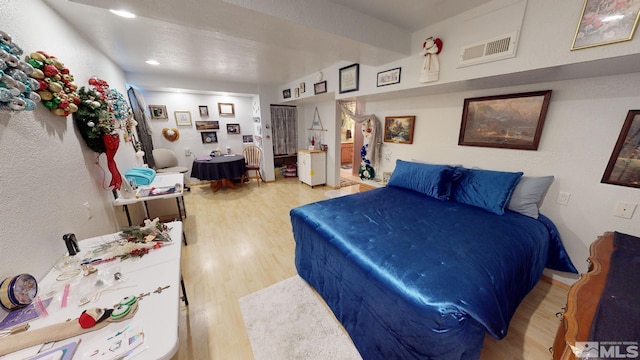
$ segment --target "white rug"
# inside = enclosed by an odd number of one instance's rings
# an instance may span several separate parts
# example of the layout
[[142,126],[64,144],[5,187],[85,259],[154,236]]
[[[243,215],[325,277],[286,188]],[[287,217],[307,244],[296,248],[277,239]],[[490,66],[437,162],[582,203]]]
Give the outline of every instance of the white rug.
[[347,192],[343,190],[337,189],[335,190],[329,190],[325,192],[325,196],[326,196],[329,198],[334,198],[344,196],[351,194],[350,192]]
[[239,299],[240,306],[251,344],[255,360],[295,360],[299,359],[310,360],[358,360],[362,359],[353,344],[331,312],[307,283],[297,275],[291,278]]

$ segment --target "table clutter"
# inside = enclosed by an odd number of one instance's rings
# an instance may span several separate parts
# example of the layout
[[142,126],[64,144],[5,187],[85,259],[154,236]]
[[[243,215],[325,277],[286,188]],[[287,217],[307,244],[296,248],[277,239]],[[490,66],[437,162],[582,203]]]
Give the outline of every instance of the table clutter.
[[144,226],[124,226],[120,232],[77,242],[73,233],[64,234],[63,239],[69,250],[40,282],[27,273],[7,278],[2,283],[0,294],[3,307],[10,311],[0,322],[0,355],[3,360],[24,359],[106,359],[135,357],[145,359],[169,359],[178,349],[178,321],[181,247],[173,245],[182,232],[182,222],[162,223],[157,219],[145,221]]

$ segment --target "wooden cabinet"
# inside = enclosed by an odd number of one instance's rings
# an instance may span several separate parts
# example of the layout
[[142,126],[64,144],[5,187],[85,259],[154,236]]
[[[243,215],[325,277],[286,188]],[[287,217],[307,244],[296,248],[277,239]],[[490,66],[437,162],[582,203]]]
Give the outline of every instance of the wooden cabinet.
[[308,184],[312,187],[316,185],[322,185],[326,184],[326,152],[318,150],[298,150],[298,176],[301,182]]
[[352,142],[350,143],[341,143],[341,165],[350,164],[353,162],[353,149],[354,147]]
[[566,308],[553,345],[553,360],[578,360],[571,348],[577,342],[584,342],[588,341],[591,325],[604,288],[609,270],[610,257],[614,247],[613,242],[614,232],[606,232],[590,245],[589,269],[569,290]]

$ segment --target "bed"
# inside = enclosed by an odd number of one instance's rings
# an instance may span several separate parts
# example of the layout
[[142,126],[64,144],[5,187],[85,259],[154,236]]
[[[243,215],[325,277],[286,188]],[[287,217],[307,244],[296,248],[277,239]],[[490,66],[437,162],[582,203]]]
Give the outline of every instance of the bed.
[[295,264],[299,275],[319,293],[344,327],[364,359],[479,359],[485,332],[501,340],[506,334],[510,320],[521,301],[539,280],[545,267],[577,273],[563,247],[554,224],[538,212],[537,203],[550,183],[546,178],[543,185],[531,186],[531,177],[522,177],[522,173],[512,173],[409,162],[399,160],[387,187],[318,202],[291,209],[290,213],[295,243]]

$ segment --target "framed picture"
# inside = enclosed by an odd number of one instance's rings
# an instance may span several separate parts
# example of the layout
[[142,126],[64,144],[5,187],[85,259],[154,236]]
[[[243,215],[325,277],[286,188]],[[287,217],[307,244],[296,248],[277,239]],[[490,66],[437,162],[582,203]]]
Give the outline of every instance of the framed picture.
[[601,181],[603,183],[619,185],[640,188],[640,110],[630,110],[627,116]]
[[179,126],[192,126],[191,115],[189,111],[174,111],[174,115],[176,120],[176,125]]
[[294,94],[295,98],[298,98],[300,95],[299,88],[295,88],[294,90]]
[[327,92],[327,84],[326,80],[314,84],[314,95],[325,93]]
[[353,64],[339,69],[339,93],[344,93],[353,91],[357,91],[359,88],[359,64]]
[[168,119],[168,115],[167,113],[166,106],[162,105],[149,105],[150,115],[151,115],[151,119]]
[[212,130],[219,129],[219,121],[195,121],[196,129],[197,130]]
[[201,106],[203,105],[199,106],[199,112],[201,117],[207,117],[209,116],[208,107],[206,106]]
[[228,124],[226,125],[227,129],[227,133],[232,134],[240,134],[240,125],[238,124]]
[[304,82],[302,82],[301,84],[300,82],[299,90],[300,88],[300,93],[305,93],[306,89],[306,86]]
[[379,72],[377,75],[377,87],[395,84],[400,83],[401,68],[399,66],[398,68],[392,69],[385,71]]
[[218,103],[218,107],[219,115],[224,116],[230,116],[235,115],[234,107],[234,103]]
[[388,183],[390,178],[392,174],[392,172],[383,172],[382,175],[382,181],[381,183],[385,185]]
[[242,136],[243,140],[243,143],[252,143],[254,140],[253,135],[244,135]]
[[291,91],[290,89],[286,89],[284,90],[283,91],[283,97],[284,99],[291,98]]
[[543,91],[465,99],[464,104],[458,144],[460,145],[528,150],[537,150],[552,91],[547,90]]
[[407,144],[412,144],[415,124],[415,116],[390,116],[385,118],[384,131],[383,138],[384,142],[389,142]]
[[202,143],[205,144],[212,143],[216,143],[218,142],[217,137],[217,133],[214,131],[203,131],[205,132],[201,132]]
[[585,0],[580,20],[575,33],[571,50],[582,49],[602,45],[631,40],[633,37],[638,21],[640,12],[640,3],[637,1],[621,1],[613,2],[610,0]]

